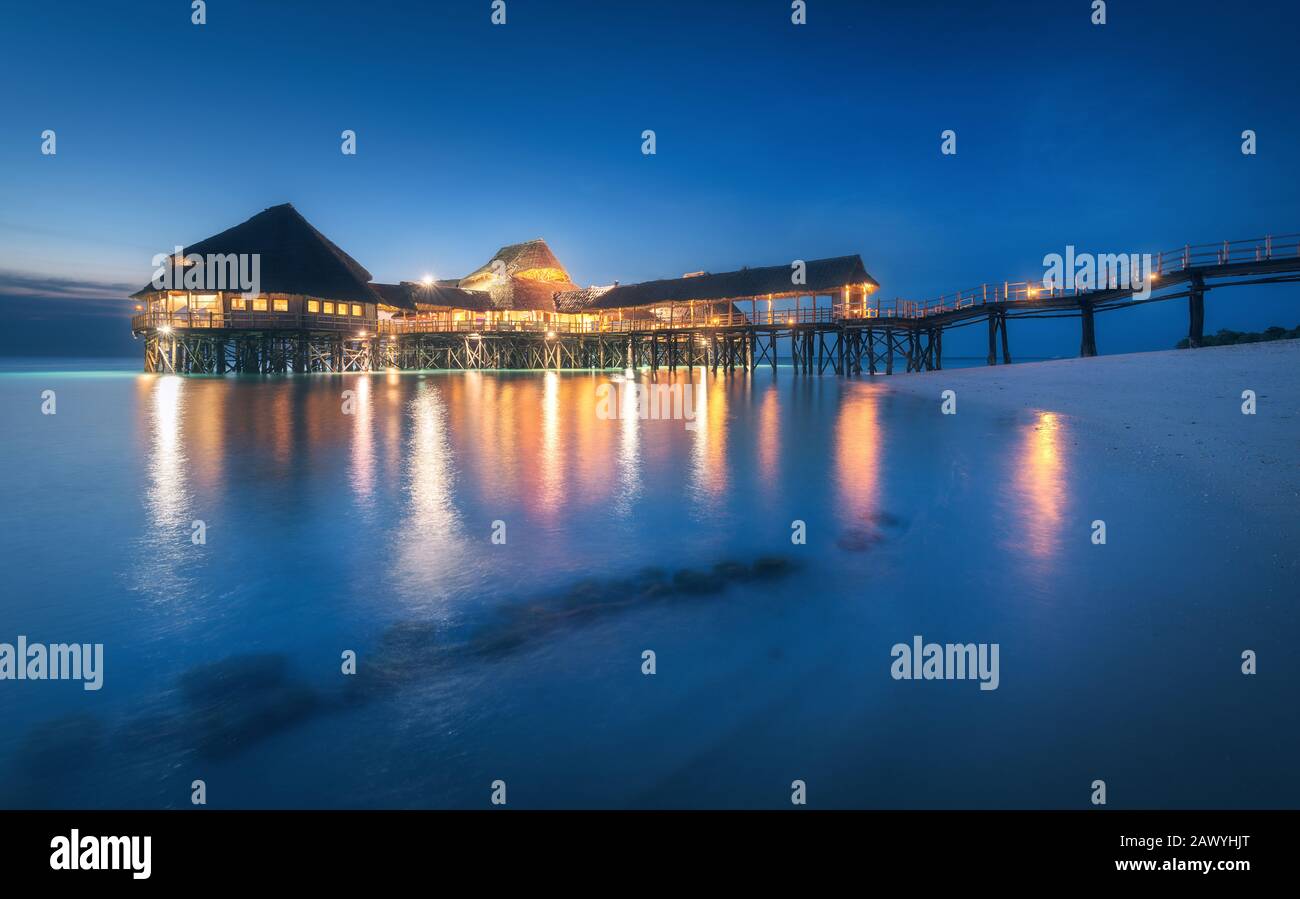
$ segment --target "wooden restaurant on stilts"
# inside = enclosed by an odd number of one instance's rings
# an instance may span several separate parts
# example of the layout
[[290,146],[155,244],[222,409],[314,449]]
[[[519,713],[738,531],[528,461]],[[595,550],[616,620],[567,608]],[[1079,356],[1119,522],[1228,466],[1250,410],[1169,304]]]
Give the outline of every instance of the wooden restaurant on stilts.
[[[845,322],[867,322],[879,316],[871,297],[879,286],[856,255],[714,274],[702,271],[660,281],[579,288],[542,238],[504,246],[482,266],[461,279],[376,282],[365,268],[311,225],[291,204],[283,204],[166,257],[170,279],[154,281],[131,297],[137,302],[132,332],[144,341],[145,371],[220,374],[442,369],[597,369],[707,367],[731,370],[776,363],[778,340],[789,340],[795,363],[807,369],[815,351],[840,371],[846,364],[838,332]],[[215,257],[219,271],[257,273],[256,285],[227,282],[214,286],[209,276]]]

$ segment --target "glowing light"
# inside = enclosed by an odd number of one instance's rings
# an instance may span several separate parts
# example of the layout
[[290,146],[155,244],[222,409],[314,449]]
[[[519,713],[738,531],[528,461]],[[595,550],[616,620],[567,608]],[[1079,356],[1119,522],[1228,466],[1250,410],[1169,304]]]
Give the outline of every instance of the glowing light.
[[1028,296],[1031,300],[1036,297],[1038,291],[1034,288],[1030,287],[1032,288],[1028,288]]
[[553,331],[546,331],[546,339],[550,340],[556,338],[556,333]]
[[357,333],[359,338],[364,338],[367,336],[367,332],[363,330]]
[[426,287],[430,287],[434,284],[434,279],[432,275],[427,274],[422,278],[421,283]]
[[158,328],[159,333],[164,334],[168,334],[172,333],[173,328],[169,325],[165,324]]

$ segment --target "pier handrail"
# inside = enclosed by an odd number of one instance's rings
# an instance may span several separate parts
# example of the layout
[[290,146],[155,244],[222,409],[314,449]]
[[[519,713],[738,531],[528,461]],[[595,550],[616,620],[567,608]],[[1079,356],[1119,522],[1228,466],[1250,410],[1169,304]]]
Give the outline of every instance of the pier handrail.
[[165,313],[150,311],[132,316],[132,331],[156,330],[167,328],[182,330],[196,329],[297,330],[336,331],[373,332],[376,320],[362,317],[330,315],[311,313],[269,312],[236,310],[228,312],[209,310],[197,311],[188,310]]
[[[1045,287],[1042,281],[1008,281],[988,283],[926,301],[896,300],[892,311],[881,308],[881,317],[923,318],[927,316],[979,305],[1077,296],[1115,288],[1115,271],[1098,271],[1096,285],[1081,290],[1076,284]],[[1204,269],[1243,263],[1300,257],[1300,232],[1230,241],[1192,245],[1151,254],[1151,267],[1157,278],[1181,273],[1193,269]]]

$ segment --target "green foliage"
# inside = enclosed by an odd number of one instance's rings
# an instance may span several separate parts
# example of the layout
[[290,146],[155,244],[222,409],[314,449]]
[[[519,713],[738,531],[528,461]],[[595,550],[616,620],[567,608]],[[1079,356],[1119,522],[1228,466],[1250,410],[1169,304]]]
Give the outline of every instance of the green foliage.
[[[1206,335],[1202,341],[1202,346],[1220,346],[1261,342],[1285,339],[1293,339],[1300,338],[1300,326],[1289,330],[1278,326],[1272,326],[1261,332],[1239,332],[1223,328],[1213,335]],[[1189,347],[1188,338],[1184,338],[1177,343],[1176,348],[1183,349]]]

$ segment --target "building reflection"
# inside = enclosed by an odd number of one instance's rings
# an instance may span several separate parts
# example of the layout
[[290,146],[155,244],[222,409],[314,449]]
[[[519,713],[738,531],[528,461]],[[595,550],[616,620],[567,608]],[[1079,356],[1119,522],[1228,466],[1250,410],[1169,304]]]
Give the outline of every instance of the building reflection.
[[143,536],[139,564],[134,572],[137,589],[159,600],[173,600],[185,594],[188,581],[181,573],[188,552],[193,548],[191,537],[193,496],[189,480],[188,462],[182,432],[187,394],[193,386],[179,375],[140,376],[136,382],[146,423],[139,431],[144,437],[143,456],[145,460],[147,484],[142,497],[150,529]]
[[728,379],[720,377],[709,378],[702,370],[699,381],[691,383],[694,372],[689,370],[685,373],[686,383],[692,385],[692,397],[695,403],[694,418],[695,429],[692,434],[690,481],[691,492],[701,513],[710,513],[716,510],[725,493],[729,480],[727,449]]
[[835,483],[843,518],[851,528],[873,527],[881,512],[879,508],[883,437],[880,423],[879,408],[882,392],[880,388],[870,385],[856,385],[842,397],[834,431]]
[[355,405],[352,417],[351,457],[349,472],[350,481],[357,504],[365,509],[372,505],[376,473],[376,464],[374,441],[374,414],[371,377],[362,375],[355,380],[353,388]]
[[1033,425],[1026,428],[1020,443],[1020,450],[1015,467],[1016,507],[1022,517],[1021,531],[1024,536],[1023,547],[1034,558],[1044,560],[1055,556],[1059,548],[1067,498],[1065,479],[1066,473],[1063,444],[1067,435],[1065,421],[1055,413],[1043,411],[1037,413]]
[[[411,431],[407,449],[406,478],[407,505],[403,521],[394,531],[395,567],[399,578],[407,588],[441,597],[453,591],[473,566],[466,565],[467,541],[455,502],[457,476],[449,433],[448,407],[439,390],[428,381],[420,381],[410,403]],[[482,543],[487,546],[488,532],[482,534]]]

